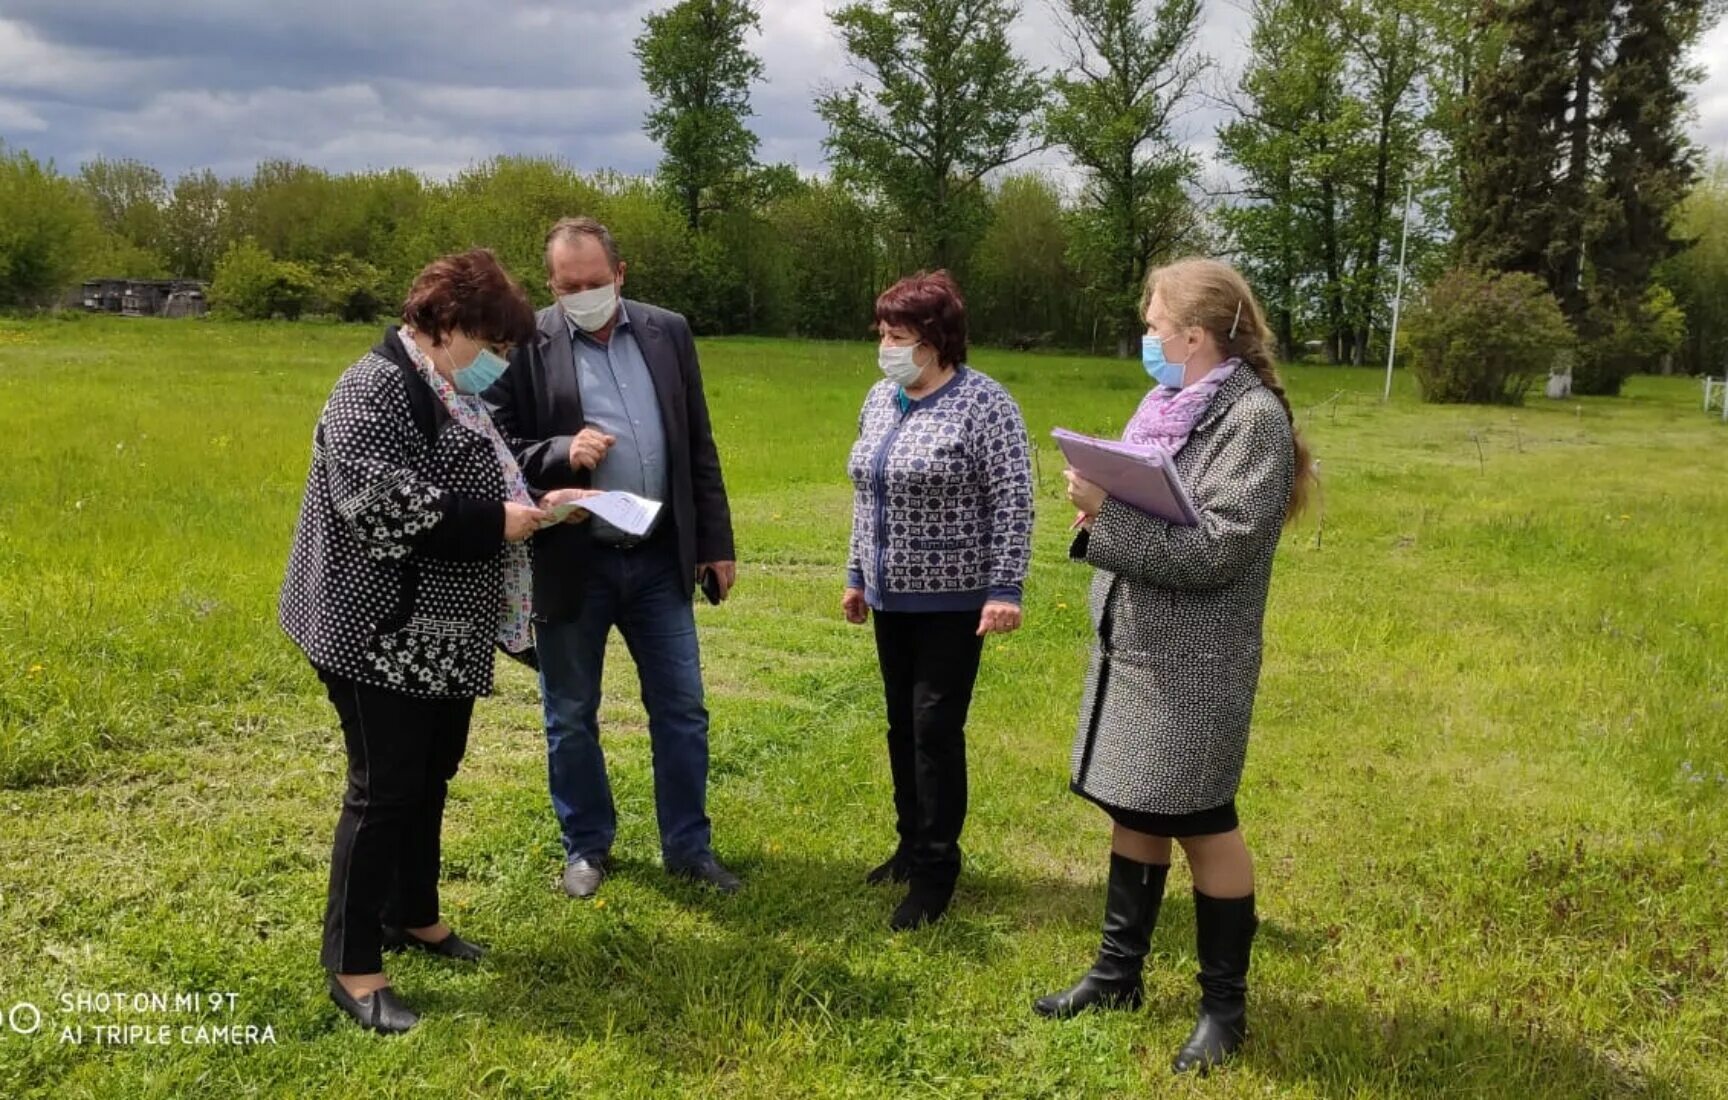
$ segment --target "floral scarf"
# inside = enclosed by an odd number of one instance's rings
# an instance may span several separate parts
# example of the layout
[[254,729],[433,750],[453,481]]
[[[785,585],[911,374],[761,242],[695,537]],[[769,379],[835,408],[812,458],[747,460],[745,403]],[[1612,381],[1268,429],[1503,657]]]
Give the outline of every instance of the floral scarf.
[[1138,445],[1158,445],[1173,456],[1184,446],[1198,421],[1221,386],[1241,364],[1241,360],[1233,358],[1222,363],[1197,382],[1180,388],[1158,385],[1146,395],[1124,431],[1122,442]]
[[[405,325],[399,331],[400,341],[423,380],[427,383],[456,422],[489,442],[497,458],[511,502],[532,507],[535,503],[513,454],[497,430],[484,404],[478,396],[462,394],[442,375],[414,340],[414,330]],[[503,566],[503,596],[496,638],[509,652],[518,653],[531,646],[532,577],[529,552],[525,542],[505,544]]]

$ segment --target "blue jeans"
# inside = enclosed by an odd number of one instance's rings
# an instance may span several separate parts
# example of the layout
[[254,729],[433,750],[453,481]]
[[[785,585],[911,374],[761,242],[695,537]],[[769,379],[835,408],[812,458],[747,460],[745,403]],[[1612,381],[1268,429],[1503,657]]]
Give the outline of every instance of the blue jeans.
[[692,865],[711,854],[711,825],[705,809],[709,754],[708,728],[693,607],[683,593],[675,541],[665,537],[631,551],[597,546],[588,561],[582,605],[575,621],[536,624],[541,687],[547,731],[549,788],[567,859],[600,857],[609,851],[616,835],[616,813],[599,738],[598,713],[607,640],[614,624],[619,630],[637,667],[642,701],[648,713],[656,807],[663,859],[668,868]]

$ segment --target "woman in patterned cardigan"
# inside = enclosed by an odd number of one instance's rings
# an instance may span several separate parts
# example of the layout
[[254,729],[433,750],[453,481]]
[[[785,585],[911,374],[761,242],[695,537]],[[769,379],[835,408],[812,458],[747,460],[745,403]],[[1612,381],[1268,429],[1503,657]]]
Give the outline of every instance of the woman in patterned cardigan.
[[1256,921],[1252,864],[1238,825],[1235,805],[1261,663],[1262,627],[1273,561],[1282,528],[1301,509],[1313,469],[1276,371],[1264,314],[1240,274],[1216,260],[1189,259],[1150,273],[1146,286],[1144,362],[1158,386],[1146,396],[1124,436],[1131,443],[1161,445],[1170,453],[1200,515],[1198,526],[1176,526],[1125,505],[1069,470],[1070,494],[1084,527],[1072,553],[1096,567],[1090,602],[1097,640],[1085,687],[1072,763],[1072,790],[1102,807],[1114,823],[1102,946],[1093,967],[1076,986],[1036,1002],[1039,1014],[1063,1018],[1092,1007],[1136,1007],[1142,999],[1142,968],[1161,901],[1175,837],[1192,869],[1202,999],[1199,1020],[1174,1061],[1176,1072],[1204,1071],[1234,1051],[1244,1039],[1246,978]]
[[476,250],[434,261],[418,275],[403,310],[403,323],[342,374],[323,410],[313,436],[312,460],[279,609],[280,623],[316,669],[342,725],[348,761],[347,785],[334,842],[322,953],[331,999],[364,1027],[384,1033],[406,1032],[418,1019],[395,995],[382,971],[382,948],[402,946],[468,962],[480,959],[483,949],[458,937],[439,917],[439,837],[446,790],[464,752],[474,698],[491,692],[494,646],[525,653],[530,645],[527,539],[552,517],[541,509],[579,499],[584,490],[563,490],[535,502],[477,395],[502,373],[507,348],[535,336],[535,312],[489,251]]
[[875,635],[886,700],[889,751],[899,843],[892,857],[868,875],[868,882],[910,882],[909,892],[890,920],[894,930],[915,928],[942,917],[951,899],[961,860],[959,840],[968,801],[964,730],[985,635],[1018,629],[1022,588],[1029,564],[1032,517],[1030,449],[1019,407],[1001,385],[965,365],[967,342],[964,302],[949,275],[939,272],[901,279],[876,301],[880,367],[885,377],[866,396],[848,466],[856,494],[843,612],[850,623],[863,624],[875,610]]

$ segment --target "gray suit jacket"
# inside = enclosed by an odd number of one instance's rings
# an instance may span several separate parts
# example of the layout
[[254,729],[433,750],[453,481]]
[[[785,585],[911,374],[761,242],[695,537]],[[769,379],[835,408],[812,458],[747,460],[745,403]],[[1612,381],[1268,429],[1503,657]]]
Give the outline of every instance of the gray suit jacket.
[[[693,598],[697,562],[734,560],[735,552],[729,506],[690,327],[682,315],[648,304],[626,300],[636,339],[654,384],[667,444],[670,534],[677,540],[685,596]],[[530,486],[538,490],[588,486],[591,472],[569,466],[570,441],[586,426],[568,328],[560,307],[554,305],[539,312],[537,339],[514,350],[506,374],[484,395]],[[546,622],[574,619],[580,607],[585,560],[595,545],[587,525],[556,525],[533,539],[535,617]]]

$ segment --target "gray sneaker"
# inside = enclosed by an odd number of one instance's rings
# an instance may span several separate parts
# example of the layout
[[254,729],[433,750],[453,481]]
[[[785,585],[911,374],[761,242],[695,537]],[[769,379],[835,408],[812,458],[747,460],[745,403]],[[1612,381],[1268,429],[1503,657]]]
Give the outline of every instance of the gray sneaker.
[[593,857],[577,857],[567,862],[562,875],[562,888],[567,895],[576,898],[585,899],[593,897],[608,873],[609,861],[605,856]]

